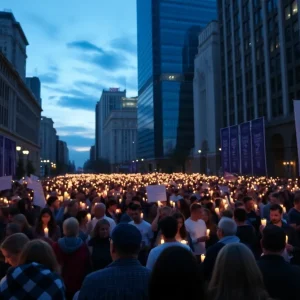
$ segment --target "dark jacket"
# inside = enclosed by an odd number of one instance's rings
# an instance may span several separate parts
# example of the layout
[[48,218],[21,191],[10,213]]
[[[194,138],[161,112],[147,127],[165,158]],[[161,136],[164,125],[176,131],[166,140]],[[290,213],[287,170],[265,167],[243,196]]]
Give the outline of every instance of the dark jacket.
[[79,238],[75,238],[66,237],[59,239],[57,243],[54,243],[53,248],[56,255],[58,261],[61,266],[62,270],[62,276],[65,283],[67,299],[72,299],[73,295],[79,290],[85,277],[88,273],[90,269],[89,251],[87,245]]
[[109,265],[112,261],[111,255],[110,252],[110,242],[109,238],[102,239],[98,237],[94,237],[88,242],[88,246],[92,248],[92,252],[91,256],[92,266],[93,271],[96,271],[104,268]]
[[282,300],[294,300],[300,298],[300,286],[299,282],[300,274],[300,267],[291,265],[285,261],[283,257],[278,255],[263,255],[257,263],[262,273],[265,286],[270,296],[275,299]]
[[242,225],[237,227],[237,231],[236,235],[240,240],[240,242],[246,245],[247,245],[253,252],[256,244],[256,242],[257,240],[254,227],[250,225]]

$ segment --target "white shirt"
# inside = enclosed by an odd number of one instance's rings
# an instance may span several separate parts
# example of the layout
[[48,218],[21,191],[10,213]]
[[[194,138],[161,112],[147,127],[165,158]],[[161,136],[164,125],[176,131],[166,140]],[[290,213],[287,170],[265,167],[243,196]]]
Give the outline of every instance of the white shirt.
[[201,237],[206,236],[206,225],[204,221],[200,219],[196,222],[188,218],[185,222],[185,226],[188,233],[189,233],[192,240],[192,242],[194,246],[194,252],[196,255],[200,255],[205,253],[205,242],[201,242],[197,243],[197,239]]
[[151,226],[151,224],[143,220],[142,221],[140,224],[135,224],[134,221],[129,222],[129,224],[134,225],[140,232],[142,236],[142,240],[143,246],[150,246],[151,242],[151,240],[153,237],[153,232]]
[[166,248],[174,246],[180,246],[187,249],[188,251],[192,251],[191,250],[189,246],[176,241],[177,242],[166,242],[152,249],[149,254],[146,266],[148,269],[152,270],[157,260],[161,254]]
[[[110,234],[111,234],[113,230],[116,226],[116,224],[114,220],[113,219],[106,216],[102,217],[104,218],[97,219],[94,217],[89,223],[90,223],[92,227],[91,230],[95,230],[94,229],[98,221],[105,219],[106,220],[110,223]],[[90,228],[88,223],[87,227],[88,228]]]

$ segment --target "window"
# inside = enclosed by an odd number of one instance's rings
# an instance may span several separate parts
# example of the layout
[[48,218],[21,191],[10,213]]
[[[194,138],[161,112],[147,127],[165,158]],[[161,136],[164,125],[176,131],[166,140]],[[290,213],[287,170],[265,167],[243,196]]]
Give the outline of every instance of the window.
[[292,4],[292,14],[295,15],[298,13],[297,0],[294,0]]
[[291,18],[290,7],[291,6],[287,6],[285,9],[285,19],[288,20]]

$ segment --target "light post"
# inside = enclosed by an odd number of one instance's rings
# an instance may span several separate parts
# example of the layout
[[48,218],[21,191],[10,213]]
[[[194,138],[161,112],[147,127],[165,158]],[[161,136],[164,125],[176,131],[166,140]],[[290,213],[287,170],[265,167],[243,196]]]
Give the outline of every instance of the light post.
[[198,151],[199,157],[199,173],[201,173],[201,156],[202,150],[199,149]]
[[23,150],[22,152],[24,156],[26,159],[25,158],[26,162],[25,167],[26,173],[29,177],[31,175],[27,173],[28,165],[27,167],[28,162],[28,158],[29,152],[28,150]]

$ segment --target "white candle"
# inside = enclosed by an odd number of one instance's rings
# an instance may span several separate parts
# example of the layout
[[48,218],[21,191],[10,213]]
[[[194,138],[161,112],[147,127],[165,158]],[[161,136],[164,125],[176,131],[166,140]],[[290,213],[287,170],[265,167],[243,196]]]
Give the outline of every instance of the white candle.
[[283,207],[283,213],[286,213],[286,207]]
[[45,237],[48,237],[49,233],[49,230],[46,226],[44,229],[44,233]]
[[257,204],[254,204],[254,209],[257,210],[257,206],[258,208]]
[[215,207],[215,211],[219,216],[220,211],[218,207],[216,209]]
[[210,229],[207,229],[206,231],[206,235],[209,236],[210,234]]
[[141,219],[143,219],[143,213],[141,213],[140,217],[141,215]]
[[288,244],[288,235],[286,235],[286,244]]
[[92,220],[91,219],[91,215],[92,214],[88,213],[87,216],[88,221]]
[[267,220],[265,219],[261,219],[261,222],[263,226],[266,226]]
[[186,245],[187,243],[187,241],[185,240],[181,240],[181,243]]
[[120,209],[116,209],[116,213],[118,214],[122,212],[121,211]]
[[205,259],[205,254],[202,254],[201,257],[201,261],[202,263]]
[[161,239],[161,244],[164,244],[164,239]]

